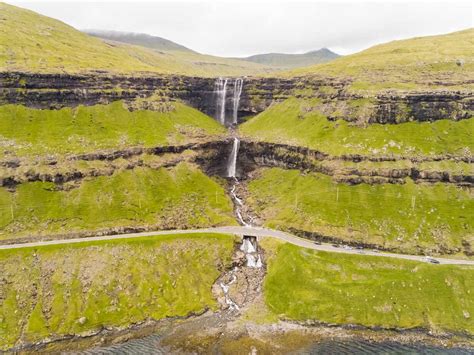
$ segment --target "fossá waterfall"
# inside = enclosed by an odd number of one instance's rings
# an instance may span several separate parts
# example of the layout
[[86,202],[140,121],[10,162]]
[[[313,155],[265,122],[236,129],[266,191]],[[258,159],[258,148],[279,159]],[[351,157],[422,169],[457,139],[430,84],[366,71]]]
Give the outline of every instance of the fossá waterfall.
[[[219,77],[215,83],[215,87],[214,91],[216,95],[216,119],[218,119],[221,124],[226,125],[226,110],[227,88],[230,84],[232,88],[232,83],[231,79],[223,78]],[[238,122],[238,113],[239,105],[243,87],[243,78],[238,78],[233,81],[232,108],[232,125],[236,125]]]

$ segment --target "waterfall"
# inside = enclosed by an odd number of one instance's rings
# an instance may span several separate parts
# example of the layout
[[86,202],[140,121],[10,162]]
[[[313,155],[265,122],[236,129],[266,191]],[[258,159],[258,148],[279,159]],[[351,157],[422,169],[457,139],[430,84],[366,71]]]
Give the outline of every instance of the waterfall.
[[246,266],[252,268],[256,268],[256,259],[254,255],[250,254],[246,254],[246,258],[247,262]]
[[[226,107],[227,85],[229,79],[225,78],[218,78],[215,83],[215,91],[217,99],[216,104],[216,117],[221,124],[225,125],[226,121]],[[237,124],[238,120],[238,111],[240,99],[243,87],[243,78],[238,78],[234,80],[233,91],[233,97],[232,101],[233,105],[232,122],[233,124]]]
[[237,79],[236,79],[234,84],[233,99],[233,124],[237,124],[238,120],[238,110],[240,98],[242,92],[243,84],[243,79],[239,78]]
[[240,141],[238,138],[234,138],[234,141],[232,150],[228,164],[227,175],[229,177],[235,177],[236,173],[236,165],[238,153],[239,149]]
[[216,110],[218,120],[219,119],[220,123],[224,125],[225,123],[225,113],[226,95],[226,91],[228,79],[218,78],[215,85],[215,91],[217,95]]
[[255,253],[256,251],[256,249],[249,239],[244,239],[242,244],[240,248],[240,250],[244,252],[245,253]]
[[258,250],[256,238],[252,243],[252,237],[243,237],[242,245],[240,246],[240,250],[245,253],[246,261],[246,266],[252,268],[263,268],[263,263],[262,256]]

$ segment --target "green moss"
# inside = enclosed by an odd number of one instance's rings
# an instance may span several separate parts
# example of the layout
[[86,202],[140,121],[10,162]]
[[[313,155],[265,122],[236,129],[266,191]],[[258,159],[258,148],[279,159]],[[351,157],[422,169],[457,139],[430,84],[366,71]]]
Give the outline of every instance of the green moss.
[[[335,122],[328,121],[326,116],[317,109],[319,101],[291,98],[281,103],[273,106],[242,125],[239,131],[244,135],[258,140],[304,146],[333,155],[351,154],[372,155],[388,155],[392,154],[405,156],[434,155],[446,154],[469,155],[474,151],[474,142],[470,136],[474,129],[474,119],[468,119],[456,122],[448,119],[434,122],[408,122],[394,125],[371,124],[364,128],[353,125],[343,120],[339,120]],[[352,103],[365,109],[371,102],[364,101]]]
[[268,272],[264,286],[265,300],[271,311],[284,318],[304,321],[309,319],[332,324],[357,324],[370,327],[399,328],[427,328],[433,330],[474,334],[474,323],[471,318],[474,313],[474,298],[472,294],[474,287],[474,269],[470,267],[435,265],[396,259],[320,252],[301,248],[288,244],[282,244],[274,251],[276,255],[268,261]]
[[250,194],[246,201],[264,220],[267,226],[287,230],[291,228],[317,233],[348,241],[371,243],[388,248],[394,248],[408,253],[425,252],[445,253],[447,251],[463,251],[466,245],[474,246],[474,228],[469,217],[474,214],[474,201],[471,190],[440,183],[427,185],[416,184],[409,180],[404,184],[349,185],[332,181],[331,177],[317,173],[303,174],[296,170],[285,170],[274,168],[262,170],[261,176],[250,182],[248,186]]
[[168,169],[163,168],[156,170],[147,168],[119,171],[111,176],[104,176],[83,180],[77,187],[66,190],[58,190],[53,183],[33,182],[19,185],[13,193],[4,188],[0,188],[0,240],[24,236],[74,232],[124,226],[153,226],[153,228],[180,228],[235,224],[232,214],[232,204],[222,186],[193,166],[183,163],[174,168]]
[[297,97],[309,97],[314,96],[314,91],[312,88],[304,87],[298,87],[298,88],[293,90],[293,95]]
[[174,109],[164,113],[142,110],[130,112],[120,100],[109,105],[80,106],[73,108],[65,108],[58,110],[46,110],[34,109],[19,105],[8,105],[0,106],[0,141],[3,145],[4,149],[0,151],[0,155],[39,155],[50,154],[63,155],[69,153],[84,153],[96,151],[100,149],[123,148],[129,146],[141,146],[148,147],[180,143],[184,143],[207,136],[213,136],[224,133],[225,129],[210,117],[181,103],[173,103]]
[[230,235],[210,234],[169,235],[108,241],[100,241],[0,251],[0,266],[4,282],[0,283],[0,293],[4,298],[4,302],[0,303],[0,349],[6,349],[20,342],[36,342],[44,338],[99,330],[103,327],[124,327],[150,319],[161,319],[167,317],[185,316],[193,312],[200,312],[207,308],[216,309],[217,304],[211,293],[211,287],[224,267],[229,264],[233,248],[233,239]]

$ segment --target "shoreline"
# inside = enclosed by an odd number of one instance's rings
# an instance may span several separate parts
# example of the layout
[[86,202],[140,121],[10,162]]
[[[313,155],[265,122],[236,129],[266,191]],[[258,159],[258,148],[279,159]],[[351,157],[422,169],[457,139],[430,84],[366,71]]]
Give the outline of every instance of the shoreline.
[[159,336],[161,346],[177,352],[186,351],[193,347],[200,348],[204,346],[225,346],[231,343],[258,343],[260,347],[269,347],[276,351],[283,346],[286,351],[303,349],[312,344],[327,340],[358,340],[379,343],[391,342],[406,345],[420,344],[448,349],[453,348],[460,348],[468,350],[474,350],[474,335],[466,335],[450,333],[437,333],[424,329],[375,329],[358,325],[351,325],[303,324],[299,322],[279,320],[278,322],[260,324],[253,321],[244,321],[240,315],[227,311],[212,312],[208,310],[198,315],[192,315],[182,318],[169,318],[158,320],[147,320],[139,324],[134,324],[124,328],[103,328],[93,333],[70,335],[33,344],[26,344],[5,350],[30,354],[40,351],[91,351],[125,343],[130,341],[143,340],[151,336]]

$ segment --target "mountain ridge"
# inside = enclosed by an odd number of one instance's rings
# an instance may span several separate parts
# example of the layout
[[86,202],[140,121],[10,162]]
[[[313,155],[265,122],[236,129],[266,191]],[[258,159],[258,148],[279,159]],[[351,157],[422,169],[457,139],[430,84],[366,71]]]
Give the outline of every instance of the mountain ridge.
[[260,64],[275,66],[285,68],[292,68],[303,67],[328,62],[334,59],[341,57],[340,55],[326,48],[316,49],[302,54],[282,53],[275,52],[273,53],[264,53],[236,59],[239,59]]
[[[249,62],[286,69],[308,66],[328,62],[341,56],[327,48],[321,48],[316,50],[312,50],[301,54],[295,53],[280,53],[276,52],[264,53],[243,57],[221,57],[230,59]],[[94,29],[85,29],[81,32],[106,41],[113,41],[150,48],[154,50],[167,52],[174,51],[198,54],[200,53],[178,43],[162,37],[144,33]]]
[[160,51],[179,51],[193,53],[199,53],[180,44],[162,37],[144,33],[128,32],[110,30],[90,29],[84,29],[83,32],[91,36],[103,39],[121,42],[145,47]]

